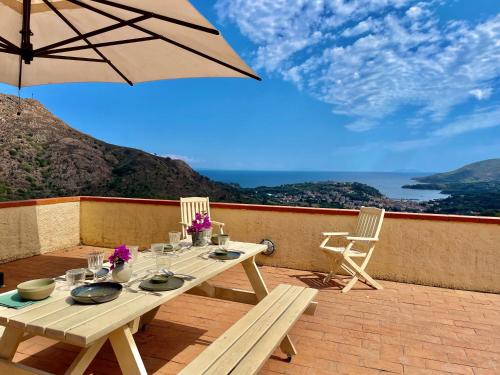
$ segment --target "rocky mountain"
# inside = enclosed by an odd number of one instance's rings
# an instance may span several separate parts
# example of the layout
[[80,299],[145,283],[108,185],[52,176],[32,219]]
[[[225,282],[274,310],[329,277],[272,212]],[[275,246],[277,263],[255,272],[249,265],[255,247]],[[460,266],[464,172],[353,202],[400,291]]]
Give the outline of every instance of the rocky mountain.
[[490,160],[485,160],[466,165],[458,169],[444,173],[440,173],[425,177],[415,178],[415,180],[424,183],[444,184],[457,183],[467,183],[490,182],[500,182],[500,159],[488,159]]
[[117,146],[103,142],[70,127],[51,113],[38,100],[22,99],[19,106],[17,97],[0,94],[0,200],[10,200],[57,196],[92,195],[118,196],[152,198],[179,198],[179,196],[194,195],[208,196],[219,201],[238,200],[238,190],[230,186],[214,182],[196,172],[183,161],[156,156],[137,149]]

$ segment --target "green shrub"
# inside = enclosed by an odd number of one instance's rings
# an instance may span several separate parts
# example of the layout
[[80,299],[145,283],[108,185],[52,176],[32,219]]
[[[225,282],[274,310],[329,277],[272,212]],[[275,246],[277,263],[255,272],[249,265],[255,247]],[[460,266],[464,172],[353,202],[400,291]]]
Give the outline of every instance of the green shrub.
[[31,165],[24,161],[22,163],[21,161],[20,168],[27,172],[31,172],[33,168],[32,167]]

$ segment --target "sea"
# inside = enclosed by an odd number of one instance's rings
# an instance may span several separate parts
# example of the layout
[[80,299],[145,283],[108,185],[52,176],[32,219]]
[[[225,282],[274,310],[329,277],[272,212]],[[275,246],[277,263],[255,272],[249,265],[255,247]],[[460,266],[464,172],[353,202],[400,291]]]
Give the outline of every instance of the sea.
[[359,182],[373,187],[377,189],[386,196],[392,199],[403,199],[421,201],[425,201],[445,198],[448,196],[435,190],[423,190],[403,189],[402,186],[406,184],[413,184],[418,183],[411,179],[415,177],[427,176],[433,173],[413,172],[345,172],[323,171],[263,171],[229,170],[199,169],[199,173],[213,180],[226,183],[236,183],[245,188],[252,188],[260,186],[266,186],[270,187],[288,184],[307,182],[335,181],[338,182]]

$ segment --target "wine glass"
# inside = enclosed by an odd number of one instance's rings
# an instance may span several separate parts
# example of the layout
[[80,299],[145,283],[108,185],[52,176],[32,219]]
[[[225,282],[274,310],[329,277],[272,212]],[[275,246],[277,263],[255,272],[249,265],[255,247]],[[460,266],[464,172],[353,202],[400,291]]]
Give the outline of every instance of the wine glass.
[[99,251],[95,251],[88,254],[87,253],[88,268],[93,274],[93,282],[97,282],[97,272],[101,270],[103,265],[104,257],[104,253]]

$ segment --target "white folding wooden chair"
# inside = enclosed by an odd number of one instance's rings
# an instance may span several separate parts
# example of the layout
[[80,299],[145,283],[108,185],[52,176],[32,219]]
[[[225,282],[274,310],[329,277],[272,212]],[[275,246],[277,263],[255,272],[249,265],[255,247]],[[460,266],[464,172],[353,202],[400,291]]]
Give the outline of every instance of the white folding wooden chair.
[[[382,226],[385,210],[376,208],[366,207],[361,207],[357,223],[356,229],[354,233],[344,232],[325,232],[321,234],[326,237],[319,247],[331,259],[331,266],[330,271],[323,281],[328,283],[340,267],[353,277],[342,290],[343,293],[348,292],[359,279],[377,289],[384,289],[381,285],[368,275],[365,270],[373,253],[376,243],[379,239],[379,234]],[[344,239],[348,241],[347,246],[339,247],[326,246],[330,239],[335,237]],[[362,243],[368,250],[366,251],[354,250],[353,247],[357,243]],[[356,263],[354,259],[363,259],[361,264]]]
[[208,197],[192,197],[184,198],[180,197],[181,215],[182,235],[185,239],[187,236],[187,229],[191,224],[194,218],[196,213],[208,213],[211,219],[212,225],[219,227],[219,233],[223,234],[224,223],[212,220],[212,217],[210,213],[210,206]]

